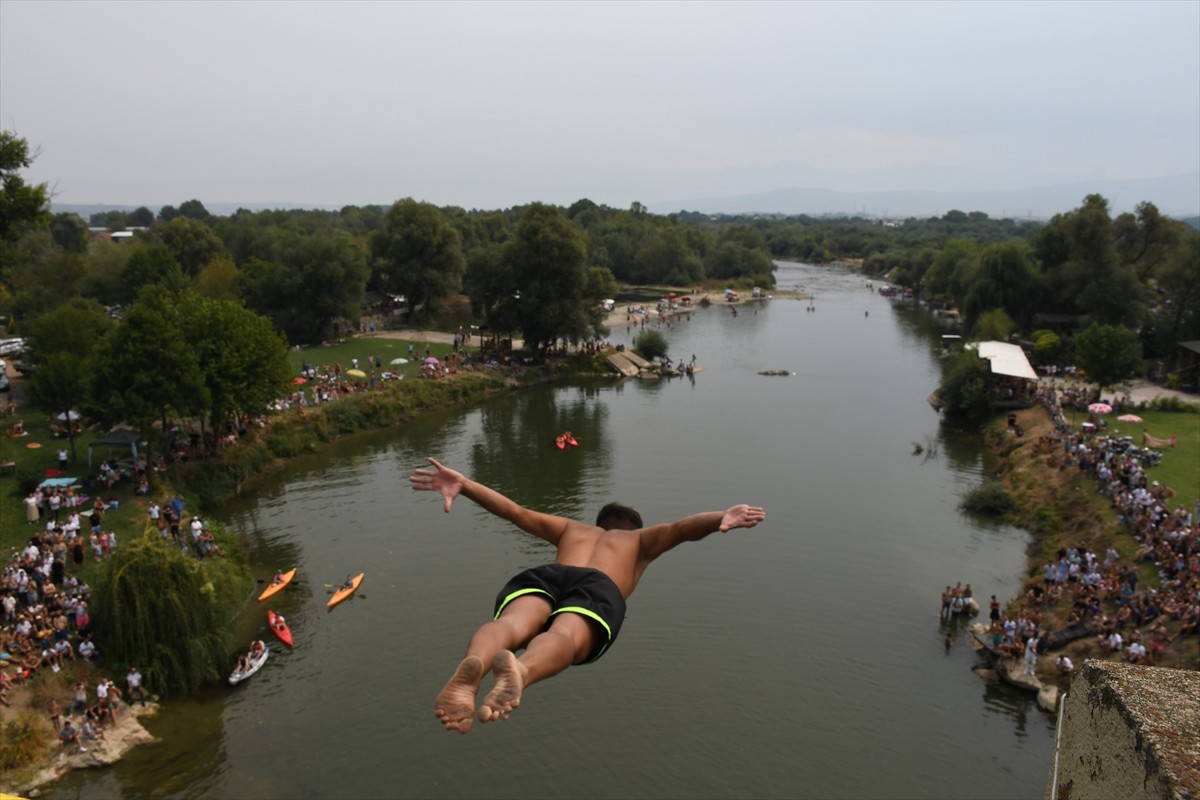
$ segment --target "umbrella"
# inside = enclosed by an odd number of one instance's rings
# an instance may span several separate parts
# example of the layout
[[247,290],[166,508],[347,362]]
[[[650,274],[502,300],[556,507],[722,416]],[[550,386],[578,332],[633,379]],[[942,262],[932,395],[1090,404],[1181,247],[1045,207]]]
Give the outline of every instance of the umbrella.
[[431,356],[424,358],[424,363],[434,365],[436,365],[440,363],[437,358]]
[[1134,414],[1125,414],[1118,417],[1119,422],[1132,423],[1139,423],[1144,420],[1139,416]]
[[359,369],[351,369],[346,371],[347,375],[352,377],[363,378],[367,377],[365,372]]
[[67,412],[58,414],[56,418],[60,421],[68,421],[68,417],[70,421],[77,421],[81,417],[75,410],[70,410]]
[[297,376],[290,382],[294,385],[302,385],[307,383],[307,379],[302,376]]
[[407,358],[399,357],[401,358],[396,358],[390,361],[390,365],[400,365],[409,363]]
[[1111,413],[1113,409],[1111,405],[1103,402],[1097,402],[1089,405],[1087,410],[1093,414],[1104,414]]

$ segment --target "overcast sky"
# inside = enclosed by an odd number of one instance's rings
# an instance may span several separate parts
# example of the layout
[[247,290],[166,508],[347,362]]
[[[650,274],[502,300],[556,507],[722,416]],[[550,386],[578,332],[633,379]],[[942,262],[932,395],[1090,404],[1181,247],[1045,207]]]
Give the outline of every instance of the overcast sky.
[[1200,171],[1200,2],[736,2],[486,3],[76,2],[0,0],[0,124],[41,151],[26,177],[51,184],[57,203],[176,204],[195,197],[203,202],[324,206],[391,202],[404,197],[469,208],[502,208],[537,200],[566,205],[583,196],[613,206],[810,184],[836,188],[998,188],[1102,178],[1152,178]]

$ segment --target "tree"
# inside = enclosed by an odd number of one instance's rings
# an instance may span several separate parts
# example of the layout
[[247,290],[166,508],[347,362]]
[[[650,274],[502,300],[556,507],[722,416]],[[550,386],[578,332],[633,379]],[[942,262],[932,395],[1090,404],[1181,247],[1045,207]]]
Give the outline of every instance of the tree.
[[1061,351],[1062,345],[1061,337],[1053,331],[1046,329],[1041,329],[1033,332],[1034,352],[1042,362],[1052,362],[1056,361]]
[[176,296],[161,286],[151,286],[146,289],[132,306],[125,311],[121,324],[108,333],[100,342],[95,355],[96,367],[91,376],[91,396],[98,400],[90,414],[109,426],[125,420],[144,433],[157,421],[165,432],[172,416],[188,417],[201,415],[209,406],[208,391],[197,353],[183,326]]
[[128,222],[130,226],[145,228],[151,227],[155,220],[155,214],[143,205],[128,214]]
[[266,316],[294,343],[317,343],[330,337],[335,319],[347,319],[354,323],[358,321],[369,268],[365,252],[346,234],[335,231],[310,235],[290,232],[282,237],[278,249],[278,263],[252,258],[244,266],[240,286],[248,306]]
[[1167,258],[1186,230],[1186,224],[1162,216],[1155,205],[1149,201],[1137,204],[1136,214],[1126,213],[1119,215],[1114,222],[1115,245],[1122,264],[1134,268],[1139,279],[1143,282],[1154,275],[1156,268]]
[[980,340],[986,340],[1007,342],[1016,328],[1013,321],[1003,310],[997,308],[985,312],[979,316],[973,328],[975,337]]
[[171,252],[187,277],[194,278],[208,263],[225,254],[224,244],[208,225],[187,216],[180,216],[168,222],[161,222],[155,225],[154,232]]
[[186,286],[187,281],[173,253],[164,245],[157,242],[136,245],[120,272],[120,290],[119,301],[123,304],[131,303],[145,286],[160,285],[173,292],[178,292]]
[[86,253],[91,237],[87,223],[75,213],[60,212],[53,215],[50,225],[51,234],[56,245],[71,253],[80,254]]
[[995,309],[1003,310],[1016,323],[1015,327],[1022,329],[1032,313],[1038,294],[1036,290],[1037,278],[1028,257],[1028,249],[1023,242],[1009,242],[988,247],[980,256],[979,265],[962,307],[964,322],[969,328],[974,326],[984,312]]
[[[182,203],[178,210],[178,215],[202,222],[208,221],[212,215],[211,215],[200,201],[196,199],[192,199]],[[164,207],[163,211],[167,210]]]
[[1193,230],[1186,233],[1179,244],[1164,261],[1157,271],[1159,289],[1163,294],[1151,315],[1158,353],[1166,355],[1173,366],[1178,356],[1177,342],[1200,340],[1200,267],[1200,232]]
[[95,606],[105,610],[94,618],[96,638],[103,642],[107,659],[119,663],[137,663],[147,681],[169,696],[186,694],[219,677],[227,667],[232,647],[232,631],[229,621],[247,591],[245,569],[233,559],[197,559],[162,541],[155,532],[124,542],[104,564],[102,578],[96,581]]
[[1139,326],[1143,315],[1141,300],[1143,292],[1133,268],[1120,263],[1114,241],[1114,230],[1106,199],[1094,193],[1086,197],[1081,207],[1067,214],[1055,216],[1047,227],[1035,240],[1035,251],[1041,263],[1046,291],[1042,302],[1052,310],[1089,315],[1097,321],[1111,325]]
[[408,320],[414,319],[417,309],[460,289],[466,262],[461,252],[459,232],[436,207],[426,203],[418,203],[410,198],[395,203],[388,211],[383,229],[371,237],[371,251],[375,263],[370,285],[379,291],[405,295],[408,301]]
[[1090,380],[1097,382],[1102,387],[1109,386],[1139,371],[1142,357],[1141,343],[1135,331],[1124,327],[1094,323],[1076,336],[1074,346],[1075,363],[1086,372]]
[[967,350],[945,359],[941,387],[941,396],[946,415],[976,422],[985,421],[991,412],[989,396],[990,368],[987,361],[979,357],[974,351]]
[[287,359],[288,347],[285,339],[272,326],[268,319],[234,302],[201,297],[190,292],[183,292],[178,301],[184,335],[196,352],[202,379],[208,395],[208,424],[214,431],[233,415],[258,414],[283,393],[291,374]]
[[27,169],[33,161],[27,142],[6,130],[0,130],[0,304],[7,304],[12,292],[13,270],[19,261],[15,244],[27,227],[46,225],[49,220],[49,200],[46,184],[28,185],[20,175],[20,170]]
[[[36,403],[64,415],[79,408],[89,396],[88,389],[96,345],[113,325],[103,308],[93,301],[76,298],[64,305],[43,315],[34,323],[31,333],[30,358],[39,368],[30,380],[29,393]],[[68,424],[70,446],[75,456],[74,427]]]
[[19,236],[23,227],[28,224],[43,225],[49,222],[49,198],[46,184],[28,185],[18,172],[30,167],[34,157],[30,153],[27,141],[6,130],[0,130],[0,241],[6,242],[13,241]]
[[540,352],[561,337],[578,340],[585,334],[588,323],[584,306],[586,246],[582,235],[552,206],[535,202],[527,208],[518,225],[514,239],[507,245],[504,257],[515,284],[513,291],[517,301],[517,319],[527,347]]

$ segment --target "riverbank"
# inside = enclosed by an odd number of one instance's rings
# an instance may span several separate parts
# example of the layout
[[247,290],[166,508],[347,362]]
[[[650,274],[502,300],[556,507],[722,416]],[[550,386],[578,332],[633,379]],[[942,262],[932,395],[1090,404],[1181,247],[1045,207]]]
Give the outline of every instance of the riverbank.
[[[60,673],[34,677],[32,684],[21,685],[9,695],[11,706],[5,708],[4,737],[22,737],[39,750],[40,756],[24,767],[5,771],[0,776],[0,794],[13,794],[33,798],[38,797],[40,788],[56,781],[72,770],[105,767],[117,763],[133,748],[159,741],[141,724],[141,719],[159,712],[159,703],[153,698],[144,704],[129,705],[123,702],[116,713],[116,722],[102,726],[103,738],[85,742],[86,753],[72,747],[64,753],[48,710],[52,699],[62,709],[71,708],[74,680],[83,681],[91,699],[95,697],[95,685],[106,674],[76,663]],[[82,729],[84,716],[82,710],[71,714],[62,713],[60,723],[71,720],[76,729]]]
[[[1139,538],[1116,517],[1113,498],[1098,489],[1096,476],[1078,467],[1078,457],[1066,453],[1063,441],[1075,432],[1061,429],[1048,409],[1040,405],[1015,412],[1019,436],[1000,419],[985,432],[991,456],[988,475],[1001,482],[1016,504],[1013,522],[1031,533],[1026,574],[1020,594],[1005,603],[1005,617],[1035,621],[1042,631],[1064,631],[1082,620],[1087,633],[1037,660],[1036,677],[1045,685],[1065,687],[1066,676],[1059,674],[1056,657],[1065,653],[1077,670],[1088,659],[1124,659],[1127,650],[1110,651],[1100,639],[1110,626],[1123,631],[1125,643],[1142,639],[1152,652],[1142,661],[1158,666],[1186,669],[1199,668],[1196,634],[1180,634],[1181,620],[1164,609],[1146,621],[1135,619],[1119,622],[1118,588],[1131,570],[1143,596],[1149,586],[1165,594],[1161,570],[1146,557],[1146,537]],[[1099,597],[1081,607],[1086,590],[1082,582],[1068,583],[1057,600],[1050,596],[1044,576],[1044,568],[1079,547],[1104,559],[1111,549],[1116,558],[1105,571],[1105,581]],[[1169,390],[1139,382],[1123,392],[1133,403],[1150,402],[1168,395]],[[1168,505],[1169,509],[1185,507],[1192,497]],[[1184,395],[1178,399],[1195,403],[1197,398]]]

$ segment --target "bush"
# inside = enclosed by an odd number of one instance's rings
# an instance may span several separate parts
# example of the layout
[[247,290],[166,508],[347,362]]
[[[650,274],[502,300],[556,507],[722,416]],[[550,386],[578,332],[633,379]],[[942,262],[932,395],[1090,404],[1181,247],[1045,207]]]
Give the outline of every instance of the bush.
[[4,722],[0,739],[0,773],[6,773],[28,767],[41,758],[51,743],[45,733],[36,723],[33,717],[27,714],[21,714],[15,719]]
[[1013,500],[1001,483],[994,481],[986,481],[966,494],[961,504],[964,509],[970,512],[995,516],[1002,516],[1012,510],[1014,506]]
[[656,329],[645,329],[634,338],[632,345],[635,352],[642,357],[650,361],[654,361],[666,355],[668,351],[668,344],[664,335]]

